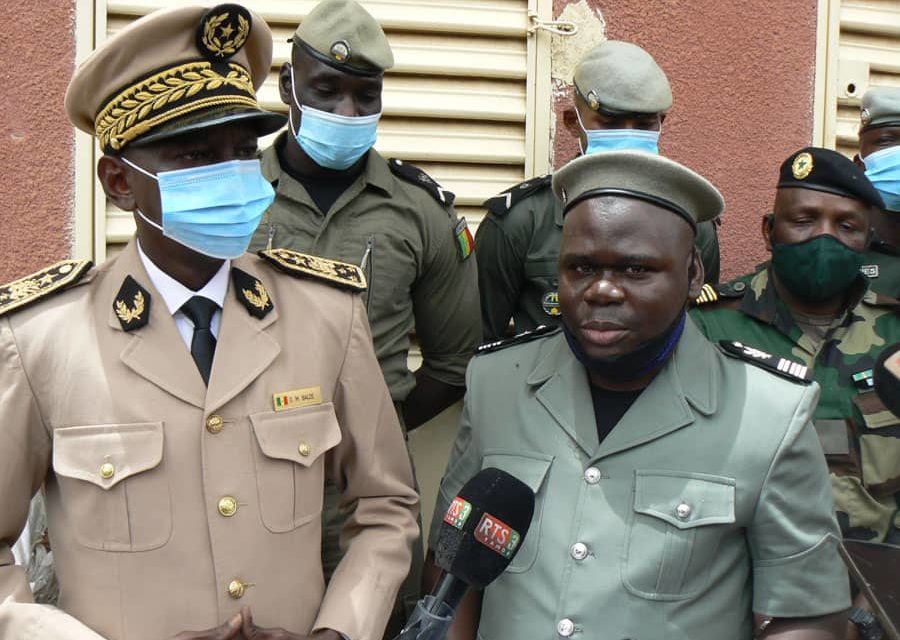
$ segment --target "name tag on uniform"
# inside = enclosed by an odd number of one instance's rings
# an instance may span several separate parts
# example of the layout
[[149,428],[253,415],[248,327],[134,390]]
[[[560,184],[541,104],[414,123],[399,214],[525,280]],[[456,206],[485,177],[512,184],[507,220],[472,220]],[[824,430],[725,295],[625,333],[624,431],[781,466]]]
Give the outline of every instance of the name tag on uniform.
[[879,276],[879,265],[861,265],[860,271],[866,276],[871,279],[878,278]]
[[307,406],[321,404],[322,400],[320,386],[315,386],[283,392],[273,394],[273,403],[275,412],[280,411]]

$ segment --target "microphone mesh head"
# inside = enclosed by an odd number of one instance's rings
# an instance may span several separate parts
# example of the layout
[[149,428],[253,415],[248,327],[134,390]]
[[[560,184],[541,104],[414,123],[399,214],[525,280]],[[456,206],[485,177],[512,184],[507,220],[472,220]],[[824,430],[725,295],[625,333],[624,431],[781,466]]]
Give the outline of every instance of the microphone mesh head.
[[506,568],[521,546],[533,516],[535,496],[528,486],[507,472],[494,468],[485,468],[464,485],[446,513],[435,548],[435,560],[439,567],[475,588],[482,588],[498,577]]

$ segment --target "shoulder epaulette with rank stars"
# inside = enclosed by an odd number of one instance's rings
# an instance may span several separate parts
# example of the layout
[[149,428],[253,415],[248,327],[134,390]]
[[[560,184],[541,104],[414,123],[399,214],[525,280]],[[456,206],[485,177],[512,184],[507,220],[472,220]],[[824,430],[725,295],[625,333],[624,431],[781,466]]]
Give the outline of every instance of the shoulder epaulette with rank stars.
[[708,283],[704,284],[701,290],[701,294],[695,299],[694,304],[697,306],[717,302],[720,300],[742,298],[747,289],[747,285],[743,280],[739,280],[723,284],[713,285]]
[[406,181],[414,184],[420,187],[430,194],[433,198],[441,204],[447,207],[451,206],[455,200],[455,194],[443,188],[425,172],[414,165],[406,163],[399,159],[391,159],[388,164],[391,170],[397,176]]
[[93,264],[90,260],[64,260],[44,269],[4,285],[0,286],[0,316],[30,305],[55,293],[59,293],[79,281],[89,271]]
[[364,291],[367,286],[365,277],[361,269],[355,265],[301,253],[292,250],[280,248],[257,252],[259,256],[280,270],[295,277],[309,277],[323,280],[338,287],[358,292]]
[[807,384],[813,380],[812,373],[806,365],[777,356],[736,341],[721,340],[718,345],[725,354],[748,362],[786,379]]
[[523,344],[542,337],[560,331],[559,327],[541,325],[533,330],[522,332],[512,337],[483,344],[476,348],[475,355],[481,355],[497,351],[514,345]]
[[482,205],[495,215],[502,216],[506,214],[514,205],[533,194],[550,186],[552,181],[552,176],[549,174],[542,176],[527,180],[504,191],[499,194],[488,199]]

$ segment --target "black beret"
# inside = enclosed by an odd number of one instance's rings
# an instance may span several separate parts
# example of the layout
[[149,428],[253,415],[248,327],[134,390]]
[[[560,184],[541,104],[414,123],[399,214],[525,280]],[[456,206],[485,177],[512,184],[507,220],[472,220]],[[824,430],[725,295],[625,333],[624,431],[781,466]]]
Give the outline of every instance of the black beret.
[[840,153],[829,149],[814,147],[807,147],[792,154],[781,164],[778,188],[800,188],[821,191],[855,199],[880,209],[884,209],[884,203],[880,195],[860,168],[852,161]]

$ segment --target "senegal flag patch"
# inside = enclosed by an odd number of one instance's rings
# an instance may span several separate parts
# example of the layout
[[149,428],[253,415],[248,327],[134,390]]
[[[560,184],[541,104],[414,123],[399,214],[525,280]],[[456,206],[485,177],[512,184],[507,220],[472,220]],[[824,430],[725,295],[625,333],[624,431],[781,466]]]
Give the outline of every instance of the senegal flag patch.
[[465,260],[470,256],[474,249],[474,241],[465,217],[461,217],[458,222],[455,228],[455,234],[460,255],[461,260]]

